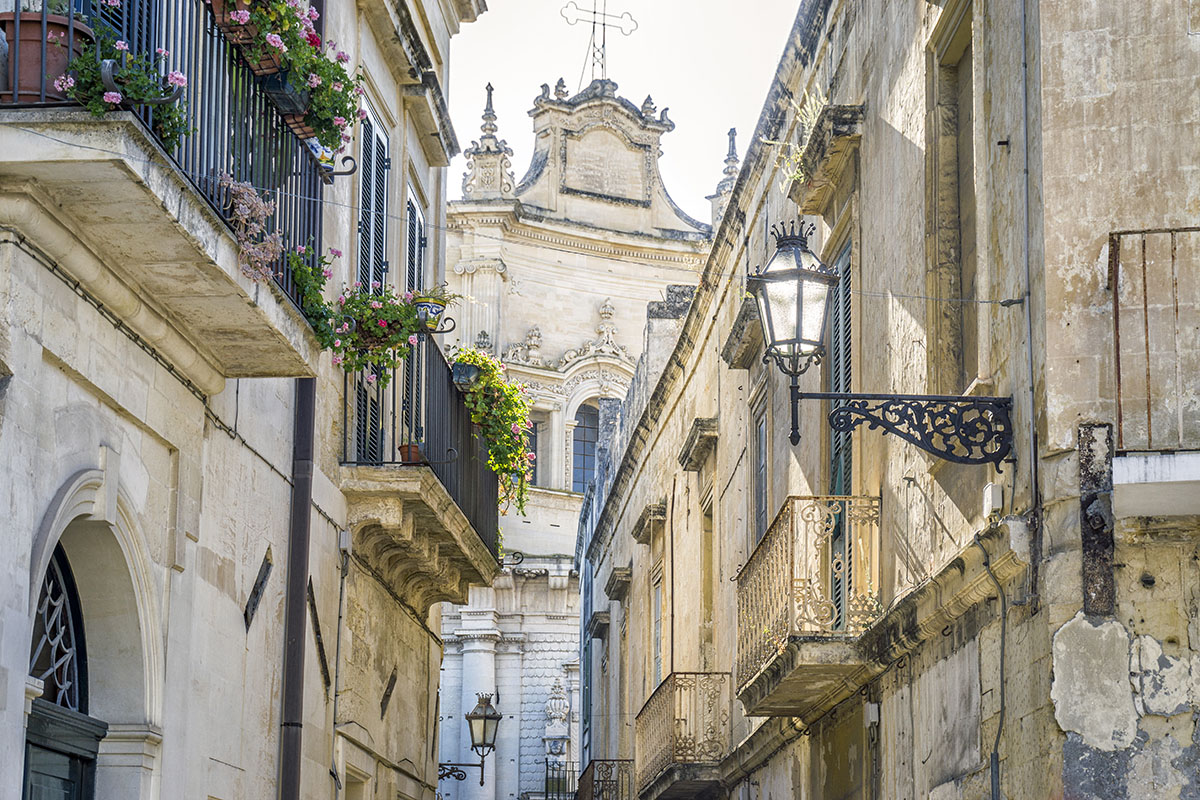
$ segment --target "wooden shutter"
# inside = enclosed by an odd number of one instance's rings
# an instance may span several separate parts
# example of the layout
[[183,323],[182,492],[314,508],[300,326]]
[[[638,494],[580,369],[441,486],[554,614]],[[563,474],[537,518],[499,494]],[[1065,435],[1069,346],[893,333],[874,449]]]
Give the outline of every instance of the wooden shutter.
[[[830,392],[851,392],[852,374],[852,273],[850,259],[850,246],[848,242],[834,262],[840,278],[831,300],[829,340],[830,352],[828,374]],[[847,544],[847,523],[843,510],[837,514],[830,542],[830,580],[831,598],[835,608],[834,628],[841,628],[845,625],[846,598],[848,587],[852,585],[851,547]],[[852,437],[850,432],[830,431],[830,478],[829,491],[831,495],[845,495],[850,493],[852,485]]]
[[[388,208],[388,171],[390,166],[387,137],[373,117],[369,115],[361,123],[361,142],[357,280],[366,288],[385,283],[387,270],[386,247]],[[379,463],[383,458],[383,398],[377,384],[367,384],[364,372],[356,376],[356,460],[361,463]]]

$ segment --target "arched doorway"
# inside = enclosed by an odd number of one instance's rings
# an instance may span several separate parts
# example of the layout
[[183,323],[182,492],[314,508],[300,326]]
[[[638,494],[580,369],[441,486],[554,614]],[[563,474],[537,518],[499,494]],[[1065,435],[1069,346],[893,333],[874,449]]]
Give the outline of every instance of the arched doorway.
[[69,561],[61,544],[56,544],[43,578],[35,611],[30,656],[30,675],[43,683],[43,695],[33,700],[26,733],[24,800],[90,800],[94,795],[96,763],[100,742],[107,733],[107,725],[89,715],[87,646],[79,595]]

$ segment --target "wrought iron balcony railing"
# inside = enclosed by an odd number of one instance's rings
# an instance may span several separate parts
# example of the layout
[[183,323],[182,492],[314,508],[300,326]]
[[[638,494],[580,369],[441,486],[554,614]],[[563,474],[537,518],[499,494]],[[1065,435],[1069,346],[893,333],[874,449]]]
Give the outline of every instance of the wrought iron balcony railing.
[[1113,343],[1117,413],[1117,449],[1122,452],[1200,450],[1200,394],[1195,377],[1200,365],[1200,227],[1113,233],[1109,241],[1109,280],[1112,296]]
[[638,790],[642,791],[667,770],[676,765],[715,766],[728,753],[730,742],[731,677],[729,673],[675,672],[669,675],[651,695],[637,715],[635,725],[636,771]]
[[342,419],[344,433],[342,463],[352,466],[429,466],[492,554],[498,556],[498,481],[489,466],[486,442],[472,423],[462,395],[452,382],[451,371],[436,341],[426,336],[383,387],[377,374],[366,372],[345,376]]
[[[202,197],[223,217],[228,191],[220,186],[220,175],[227,172],[234,180],[249,182],[276,201],[276,213],[270,223],[290,246],[311,244],[318,253],[321,249],[321,171],[305,143],[292,134],[263,91],[262,80],[251,73],[237,52],[214,27],[211,11],[203,0],[127,0],[113,5],[95,0],[71,0],[61,12],[51,11],[52,3],[46,0],[38,11],[0,13],[0,25],[7,40],[6,76],[0,77],[0,109],[75,106],[54,84],[72,55],[103,26],[128,44],[130,56],[153,58],[160,47],[170,52],[167,63],[187,76],[182,101],[186,103],[186,128],[190,131],[177,146],[168,149],[155,133],[155,106],[140,106],[132,111]],[[275,279],[286,294],[297,300],[296,286],[286,264],[281,264]],[[51,33],[62,45],[47,41]]]
[[576,800],[577,792],[577,772],[574,764],[546,761],[544,792],[544,800]]
[[862,632],[882,612],[878,590],[877,562],[880,500],[874,497],[827,496],[791,496],[786,502],[738,575],[738,638],[737,685],[745,686],[786,647],[792,636],[852,636]]
[[630,800],[634,797],[633,786],[634,762],[629,759],[593,759],[580,775],[575,800]]

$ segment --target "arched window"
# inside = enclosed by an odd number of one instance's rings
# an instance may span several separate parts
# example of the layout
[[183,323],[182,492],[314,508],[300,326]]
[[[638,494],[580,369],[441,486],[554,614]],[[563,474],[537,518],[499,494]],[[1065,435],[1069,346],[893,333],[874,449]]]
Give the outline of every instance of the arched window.
[[43,695],[33,701],[26,736],[25,798],[61,798],[65,800],[90,800],[94,795],[95,769],[99,743],[107,732],[107,724],[87,716],[87,659],[79,598],[68,561],[61,545],[57,545],[44,576],[34,616],[30,661],[30,676],[43,682]]
[[594,477],[596,462],[596,451],[599,429],[599,412],[596,406],[588,404],[581,405],[575,415],[576,424],[573,435],[573,464],[572,489],[577,492],[583,492]]

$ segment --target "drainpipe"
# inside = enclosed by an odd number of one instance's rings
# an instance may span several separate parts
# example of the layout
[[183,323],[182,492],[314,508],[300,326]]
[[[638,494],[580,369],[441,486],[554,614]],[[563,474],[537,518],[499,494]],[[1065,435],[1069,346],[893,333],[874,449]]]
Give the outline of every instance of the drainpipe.
[[315,378],[299,378],[295,382],[294,449],[293,454],[291,507],[285,599],[285,637],[282,670],[282,700],[280,754],[279,800],[300,800],[301,757],[305,654],[306,590],[309,567],[309,547],[311,512],[316,384]]

